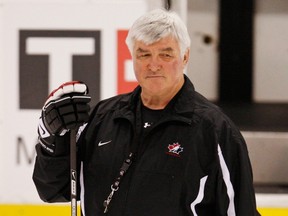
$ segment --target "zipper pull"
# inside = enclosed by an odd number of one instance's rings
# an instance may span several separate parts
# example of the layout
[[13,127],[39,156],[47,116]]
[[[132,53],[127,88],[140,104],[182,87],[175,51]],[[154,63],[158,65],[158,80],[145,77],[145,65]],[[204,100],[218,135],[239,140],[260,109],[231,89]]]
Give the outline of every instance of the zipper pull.
[[107,198],[104,202],[103,204],[105,208],[104,210],[104,214],[108,212],[108,208],[114,194],[114,192],[118,190],[119,188],[118,186],[115,190],[113,187],[113,185],[111,185],[111,190],[112,190],[108,197]]

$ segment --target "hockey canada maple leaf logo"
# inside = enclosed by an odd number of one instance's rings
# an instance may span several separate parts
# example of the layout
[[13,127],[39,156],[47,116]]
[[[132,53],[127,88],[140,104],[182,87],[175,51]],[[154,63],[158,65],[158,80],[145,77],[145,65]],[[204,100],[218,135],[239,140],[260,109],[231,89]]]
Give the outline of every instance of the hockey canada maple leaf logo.
[[169,144],[168,147],[169,152],[166,153],[174,156],[180,157],[180,153],[184,151],[183,150],[184,148],[177,142],[178,143]]

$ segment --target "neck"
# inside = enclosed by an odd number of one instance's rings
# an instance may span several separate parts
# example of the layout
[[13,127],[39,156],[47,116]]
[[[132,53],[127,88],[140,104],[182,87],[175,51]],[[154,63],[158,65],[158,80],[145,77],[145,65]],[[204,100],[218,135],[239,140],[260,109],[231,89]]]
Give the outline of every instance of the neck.
[[164,109],[166,106],[178,92],[181,88],[183,86],[184,80],[179,85],[175,85],[175,88],[170,90],[166,92],[161,94],[162,93],[154,94],[150,94],[142,89],[141,96],[141,98],[143,105],[151,109],[157,110],[162,109]]
[[146,97],[141,94],[141,99],[144,106],[154,110],[157,110],[164,109],[168,103],[169,103],[170,99],[169,100],[165,100],[160,96],[156,96]]

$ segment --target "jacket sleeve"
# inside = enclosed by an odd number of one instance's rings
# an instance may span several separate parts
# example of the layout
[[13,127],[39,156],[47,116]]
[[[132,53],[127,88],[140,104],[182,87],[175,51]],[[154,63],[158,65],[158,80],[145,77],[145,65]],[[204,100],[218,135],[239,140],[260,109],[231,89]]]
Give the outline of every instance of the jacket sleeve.
[[[37,154],[34,166],[34,169],[32,177],[38,193],[41,199],[45,202],[69,202],[71,199],[71,195],[70,166],[70,160],[69,147],[66,152],[61,156],[51,156],[44,152],[40,144],[36,144],[36,152]],[[81,161],[83,160],[82,155],[84,143],[84,139],[86,131],[86,126],[94,119],[91,117],[89,123],[85,124],[79,128],[77,135],[79,139],[77,141],[77,199],[80,200],[80,169]],[[56,145],[66,144],[70,144],[70,136],[67,136],[67,139],[63,139],[56,141]],[[94,116],[97,110],[98,109],[94,108],[90,116],[92,116]]]
[[[255,194],[253,184],[253,178],[252,169],[245,140],[238,129],[231,121],[226,119],[227,121],[222,122],[220,129],[216,133],[217,146],[219,165],[220,171],[221,169],[219,180],[217,187],[217,193],[219,209],[226,208],[227,214],[228,216],[237,215],[249,215],[253,216],[260,215],[257,211],[256,207]],[[221,203],[221,200],[227,200],[228,195],[229,202],[228,206]],[[225,191],[226,195],[223,195],[223,191]]]
[[39,195],[41,199],[45,202],[62,202],[69,201],[70,197],[70,171],[69,173],[70,161],[69,156],[53,157],[42,152],[41,146],[37,143],[36,148],[37,154],[34,169],[33,176],[33,180],[36,187]]

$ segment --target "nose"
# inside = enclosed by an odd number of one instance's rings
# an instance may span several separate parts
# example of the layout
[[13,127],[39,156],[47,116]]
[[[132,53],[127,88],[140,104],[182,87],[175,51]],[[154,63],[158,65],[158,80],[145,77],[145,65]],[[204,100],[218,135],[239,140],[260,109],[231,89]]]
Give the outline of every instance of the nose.
[[156,72],[160,70],[161,66],[161,65],[158,59],[154,57],[152,58],[150,58],[150,60],[148,64],[148,69],[153,72]]

